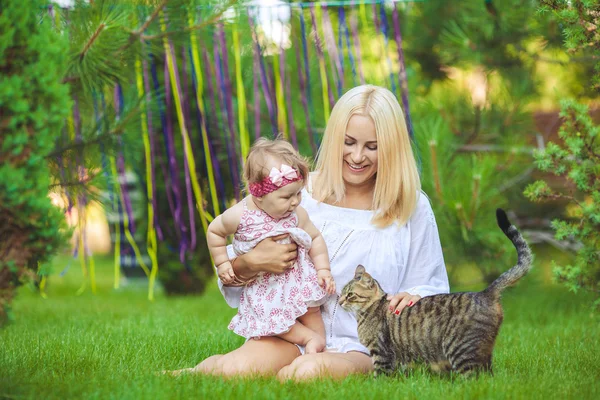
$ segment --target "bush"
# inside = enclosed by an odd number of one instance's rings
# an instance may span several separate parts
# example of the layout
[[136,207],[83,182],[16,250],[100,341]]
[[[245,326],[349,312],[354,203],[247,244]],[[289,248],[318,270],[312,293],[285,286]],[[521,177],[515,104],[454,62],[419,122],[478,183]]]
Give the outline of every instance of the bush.
[[48,196],[50,177],[46,158],[54,146],[55,138],[59,136],[65,119],[71,107],[67,87],[61,83],[67,45],[64,40],[50,29],[48,20],[40,22],[40,11],[46,3],[35,0],[15,2],[3,2],[0,16],[0,108],[0,212],[0,326],[7,320],[11,300],[14,296],[16,287],[37,270],[38,263],[46,260],[65,242],[64,217],[59,209],[53,206]]
[[576,292],[583,289],[597,293],[595,305],[600,307],[600,156],[600,143],[597,139],[600,134],[600,127],[594,125],[586,106],[571,100],[567,100],[562,103],[561,117],[565,118],[559,134],[565,145],[549,143],[546,149],[535,154],[537,167],[541,170],[565,177],[573,185],[574,193],[568,194],[556,192],[545,181],[538,181],[528,186],[524,194],[532,201],[539,201],[559,199],[567,199],[570,203],[569,214],[565,220],[554,219],[552,224],[557,240],[568,238],[576,240],[581,246],[577,253],[573,264],[562,265],[554,264],[554,278],[568,286],[571,291]]

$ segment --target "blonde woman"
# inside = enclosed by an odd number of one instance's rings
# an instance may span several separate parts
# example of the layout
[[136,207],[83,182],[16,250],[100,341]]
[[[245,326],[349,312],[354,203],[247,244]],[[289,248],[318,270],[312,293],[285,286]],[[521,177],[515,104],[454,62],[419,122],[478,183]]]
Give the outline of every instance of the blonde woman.
[[[364,265],[388,293],[398,293],[390,298],[389,310],[397,315],[424,296],[449,292],[449,287],[436,222],[428,199],[421,191],[417,168],[401,107],[392,93],[386,89],[369,85],[352,88],[339,99],[332,111],[317,158],[316,169],[310,176],[306,189],[302,193],[302,204],[325,240],[330,260],[331,271],[339,290],[351,279],[358,264]],[[277,337],[265,337],[258,340],[250,339],[239,348],[225,355],[214,355],[186,371],[227,376],[260,375],[275,375],[281,380],[303,380],[321,377],[341,378],[351,374],[369,373],[372,369],[372,362],[366,347],[359,342],[356,319],[337,304],[338,297],[333,294],[321,308],[326,332],[326,351],[314,354],[305,354],[302,348]],[[261,272],[282,273],[294,264],[297,254],[294,244],[280,244],[276,242],[281,236],[264,240],[248,253],[234,260],[233,267],[237,281],[249,280]],[[229,306],[238,307],[241,288],[219,284]]]

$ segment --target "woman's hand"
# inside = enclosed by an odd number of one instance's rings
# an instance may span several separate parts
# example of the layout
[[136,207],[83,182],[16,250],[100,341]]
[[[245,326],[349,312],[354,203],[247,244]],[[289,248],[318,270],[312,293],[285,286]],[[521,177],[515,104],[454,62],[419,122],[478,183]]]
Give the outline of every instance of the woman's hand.
[[268,272],[277,274],[281,274],[293,266],[297,256],[297,247],[296,243],[284,244],[277,243],[277,241],[287,238],[288,234],[281,235],[267,238],[258,243],[256,247],[245,255],[245,262],[254,273],[263,272]]
[[406,292],[402,292],[394,295],[388,295],[387,298],[390,302],[388,310],[398,316],[406,306],[411,307],[422,298],[418,295],[412,295]]

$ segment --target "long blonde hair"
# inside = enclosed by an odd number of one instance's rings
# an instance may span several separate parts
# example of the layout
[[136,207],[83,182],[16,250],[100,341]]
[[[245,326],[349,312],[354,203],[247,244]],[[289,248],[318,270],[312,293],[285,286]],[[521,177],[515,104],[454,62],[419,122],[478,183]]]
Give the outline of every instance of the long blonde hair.
[[337,202],[341,201],[345,194],[345,186],[342,175],[344,141],[348,122],[353,115],[369,116],[375,125],[378,146],[378,165],[372,207],[376,211],[372,221],[377,226],[384,227],[396,222],[403,224],[407,222],[415,210],[421,185],[416,163],[402,110],[395,96],[387,89],[371,85],[362,85],[349,90],[337,102],[332,110],[316,160],[316,167],[318,183],[313,191],[315,199],[322,202],[332,198]]

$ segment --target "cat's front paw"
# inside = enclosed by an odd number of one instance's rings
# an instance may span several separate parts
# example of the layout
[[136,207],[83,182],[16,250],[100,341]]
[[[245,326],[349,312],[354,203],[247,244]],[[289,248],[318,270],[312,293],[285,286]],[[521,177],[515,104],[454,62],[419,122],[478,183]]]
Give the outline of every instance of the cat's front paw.
[[380,368],[376,368],[373,373],[373,375],[375,378],[383,376],[391,376],[394,372],[393,370]]

